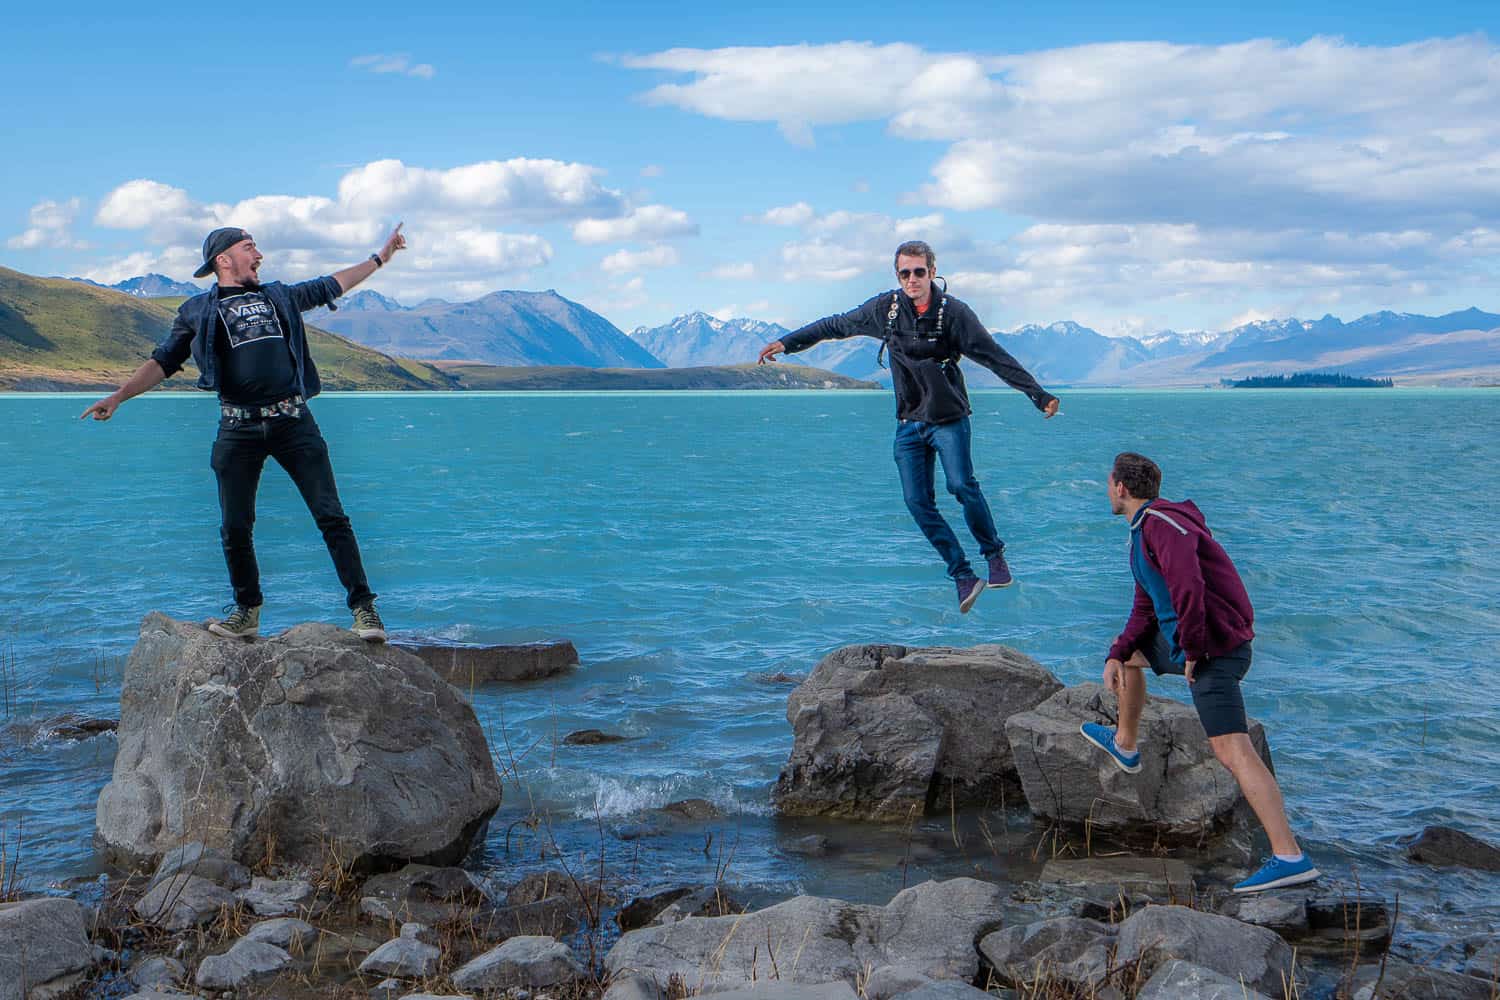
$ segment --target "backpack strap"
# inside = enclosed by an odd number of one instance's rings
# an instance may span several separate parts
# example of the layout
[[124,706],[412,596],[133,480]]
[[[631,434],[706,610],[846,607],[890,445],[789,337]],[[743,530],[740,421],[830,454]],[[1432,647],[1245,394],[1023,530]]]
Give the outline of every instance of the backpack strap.
[[[880,349],[877,355],[877,363],[882,368],[886,368],[883,358],[890,340],[894,333],[895,322],[899,314],[899,304],[900,294],[899,290],[893,293],[890,307],[887,314],[885,330]],[[943,336],[943,325],[947,300],[946,291],[940,297],[934,340]],[[943,360],[943,364],[955,364],[961,359],[957,353]]]

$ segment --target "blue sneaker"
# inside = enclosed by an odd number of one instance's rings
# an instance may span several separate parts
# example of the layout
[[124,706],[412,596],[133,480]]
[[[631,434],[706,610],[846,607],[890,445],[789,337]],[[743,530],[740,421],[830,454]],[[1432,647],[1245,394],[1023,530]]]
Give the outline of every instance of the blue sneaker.
[[1138,773],[1141,769],[1141,758],[1139,750],[1127,755],[1115,746],[1115,729],[1087,721],[1080,726],[1080,731],[1086,740],[1107,753],[1120,769],[1128,773]]
[[1253,874],[1233,887],[1234,893],[1249,893],[1287,887],[1314,881],[1320,877],[1320,873],[1313,865],[1309,857],[1304,853],[1300,860],[1291,863],[1272,856]]
[[975,577],[960,577],[956,581],[957,595],[960,613],[968,613],[981,593],[985,588],[985,582]]

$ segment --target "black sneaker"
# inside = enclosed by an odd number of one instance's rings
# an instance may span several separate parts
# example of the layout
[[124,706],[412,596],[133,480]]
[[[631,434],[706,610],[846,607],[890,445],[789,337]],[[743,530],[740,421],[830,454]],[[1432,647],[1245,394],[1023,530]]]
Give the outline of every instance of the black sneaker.
[[211,621],[208,627],[209,631],[219,636],[229,638],[252,638],[258,635],[261,606],[250,607],[241,605],[231,605],[233,611],[224,619]]
[[388,639],[381,618],[376,610],[373,602],[353,608],[353,619],[352,630],[362,639],[369,642],[382,643]]
[[985,588],[985,582],[975,577],[963,577],[955,580],[959,605],[960,613],[968,613],[981,593]]

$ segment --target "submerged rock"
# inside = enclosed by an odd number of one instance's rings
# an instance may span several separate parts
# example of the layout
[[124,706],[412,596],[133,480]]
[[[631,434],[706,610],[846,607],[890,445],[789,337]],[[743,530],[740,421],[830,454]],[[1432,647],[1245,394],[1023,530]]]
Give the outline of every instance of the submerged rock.
[[562,640],[521,644],[477,646],[444,645],[432,643],[410,644],[401,647],[419,657],[443,679],[461,689],[489,683],[533,680],[553,676],[579,665],[578,652],[571,641]]
[[1407,845],[1406,852],[1409,859],[1419,863],[1436,866],[1456,866],[1487,871],[1500,872],[1500,848],[1456,829],[1442,826],[1428,826]]
[[[1191,842],[1231,826],[1242,796],[1232,775],[1214,756],[1194,708],[1170,699],[1148,697],[1141,719],[1141,772],[1128,775],[1081,735],[1079,727],[1085,721],[1116,723],[1116,699],[1099,684],[1089,683],[1060,690],[1032,710],[1013,715],[1005,723],[1031,811],[1040,817],[1095,836],[1132,841],[1159,839],[1171,842]],[[1270,755],[1261,724],[1250,721],[1250,738],[1269,767]]]
[[1050,672],[1019,652],[997,644],[966,648],[911,648],[893,645],[857,645],[839,649],[825,657],[788,699],[787,718],[794,730],[794,746],[773,793],[778,809],[786,815],[823,815],[884,820],[901,819],[951,805],[992,805],[1020,789],[1005,720],[1042,702],[1063,686]]
[[111,858],[132,864],[155,858],[185,842],[199,839],[250,865],[272,854],[283,863],[319,865],[333,855],[346,865],[369,869],[411,860],[458,860],[500,803],[500,786],[483,733],[471,707],[417,658],[392,646],[363,643],[349,631],[322,624],[301,624],[274,638],[248,642],[219,639],[200,627],[149,614],[126,667],[114,778],[99,795],[96,838]]

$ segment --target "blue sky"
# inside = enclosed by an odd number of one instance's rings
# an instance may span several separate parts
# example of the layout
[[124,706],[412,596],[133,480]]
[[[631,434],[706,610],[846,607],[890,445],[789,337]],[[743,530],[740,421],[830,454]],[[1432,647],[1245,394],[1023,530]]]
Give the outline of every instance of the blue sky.
[[1500,306],[1500,64],[1496,4],[1261,5],[1229,12],[1185,4],[919,5],[790,4],[678,6],[547,3],[494,10],[365,4],[357,15],[312,6],[68,8],[65,15],[9,14],[0,77],[9,136],[0,168],[0,263],[28,272],[114,280],[151,270],[188,278],[206,229],[225,222],[249,227],[268,257],[263,274],[291,279],[336,268],[369,253],[394,221],[404,218],[412,249],[369,285],[410,304],[430,296],[464,300],[498,288],[555,288],[628,329],[696,309],[800,324],[890,287],[889,252],[902,238],[929,238],[952,289],[996,329],[1071,318],[1109,333],[1224,327],[1255,317]]

